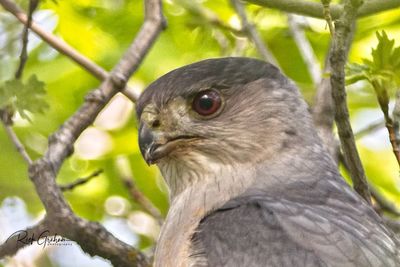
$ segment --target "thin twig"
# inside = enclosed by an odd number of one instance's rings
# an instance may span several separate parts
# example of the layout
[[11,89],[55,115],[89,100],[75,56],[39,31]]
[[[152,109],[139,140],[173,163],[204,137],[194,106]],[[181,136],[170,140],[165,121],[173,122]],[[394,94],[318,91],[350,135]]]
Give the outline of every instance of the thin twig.
[[163,223],[164,219],[159,210],[153,204],[136,186],[132,178],[133,177],[125,177],[121,176],[121,180],[122,179],[124,184],[127,188],[129,191],[130,195],[134,201],[140,205],[143,209],[145,211],[155,218],[159,225],[161,226]]
[[330,11],[330,4],[331,0],[321,0],[323,7],[323,11],[324,17],[328,25],[331,36],[334,36],[334,29],[332,17]]
[[380,107],[383,113],[385,122],[385,125],[388,131],[389,137],[389,139],[391,143],[393,152],[399,165],[400,165],[400,151],[397,142],[396,134],[393,121],[389,114],[389,96],[387,88],[382,85],[373,79],[371,82],[375,91],[378,101]]
[[182,7],[193,16],[199,17],[203,21],[210,25],[225,31],[231,32],[235,34],[241,35],[243,34],[241,30],[235,28],[226,23],[222,20],[211,10],[198,3],[197,1],[187,0],[175,0],[174,2]]
[[385,125],[388,131],[389,137],[390,142],[392,146],[392,150],[395,156],[399,166],[400,166],[400,151],[399,147],[397,143],[396,133],[394,128],[392,119],[389,116],[388,119],[386,121]]
[[335,105],[335,119],[344,156],[349,168],[350,175],[353,182],[354,189],[369,203],[371,203],[371,197],[368,186],[363,167],[357,150],[353,133],[349,118],[349,113],[347,105],[347,100],[345,88],[345,72],[344,68],[346,61],[346,44],[352,35],[353,25],[356,19],[357,11],[362,2],[355,0],[345,0],[344,3],[343,13],[339,20],[335,22],[335,36],[334,34],[330,62],[332,70],[330,81],[332,88],[332,95]]
[[321,68],[318,60],[316,57],[312,47],[298,21],[298,16],[296,15],[288,14],[288,23],[291,34],[306,65],[312,80],[316,89],[321,80]]
[[59,186],[61,190],[61,191],[65,192],[66,191],[70,191],[74,189],[76,187],[85,184],[95,177],[99,176],[103,171],[104,170],[100,169],[87,176],[82,178],[79,178],[73,182],[69,184]]
[[[325,19],[323,9],[323,5],[320,3],[311,1],[295,0],[245,0],[245,1],[266,7],[271,8],[277,9],[285,12],[298,14],[300,15],[323,19]],[[363,6],[359,8],[356,12],[356,17],[363,17],[371,15],[384,11],[400,7],[400,0],[370,0],[364,2]],[[340,4],[330,5],[330,13],[333,20],[340,18],[343,13],[345,8]]]
[[132,199],[145,211],[149,214],[153,216],[153,218],[157,221],[160,226],[163,224],[164,219],[158,208],[138,189],[134,181],[134,177],[132,171],[129,161],[126,157],[121,156],[116,159],[117,169],[119,175],[123,183],[127,189]]
[[378,206],[378,213],[381,214],[382,214],[382,210],[383,211],[389,212],[397,216],[400,216],[400,211],[399,209],[394,202],[392,202],[389,200],[381,193],[371,184],[370,183],[370,188],[371,194],[375,200]]
[[226,56],[230,54],[229,49],[228,51],[229,45],[229,41],[228,39],[223,32],[219,29],[215,29],[214,33],[213,34],[214,39],[216,40],[220,47],[220,52],[221,56]]
[[20,153],[23,158],[29,165],[33,162],[26,150],[24,146],[15,133],[10,125],[6,125],[3,121],[3,124],[5,128],[7,134],[19,153]]
[[37,7],[39,2],[38,0],[30,0],[29,3],[29,8],[28,13],[27,22],[24,26],[22,38],[22,47],[20,55],[20,59],[19,64],[17,70],[15,74],[15,79],[19,79],[23,76],[22,75],[26,62],[28,58],[27,51],[28,41],[29,29],[31,25],[32,21],[32,16],[34,11]]
[[264,42],[253,24],[249,21],[247,17],[245,8],[242,3],[238,0],[231,0],[231,3],[241,22],[242,28],[245,33],[250,41],[253,42],[259,54],[264,60],[273,64],[279,66],[276,59],[270,51],[266,43]]
[[385,122],[384,119],[380,119],[375,121],[370,124],[359,130],[355,133],[355,138],[357,139],[361,138],[366,135],[370,134],[384,127],[385,126]]
[[[109,76],[108,72],[91,60],[69,45],[61,39],[52,34],[47,32],[33,21],[31,21],[30,29],[49,45],[62,54],[63,54],[75,62],[98,79],[103,81]],[[21,8],[19,7],[13,2],[9,0],[0,0],[0,5],[6,10],[15,16],[19,21],[25,25],[28,25],[28,18]],[[121,92],[132,101],[134,102],[138,99],[139,93],[128,87],[125,87]]]
[[11,125],[12,125],[12,119],[9,111],[5,110],[0,110],[0,118],[7,134],[9,138],[12,142],[19,153],[21,155],[28,165],[31,165],[33,161],[32,160],[26,150],[24,146],[14,131]]
[[395,101],[395,105],[392,113],[393,119],[390,118],[389,114],[386,115],[385,118],[387,117],[391,119],[390,120],[386,122],[386,126],[389,132],[390,141],[392,145],[393,151],[395,155],[399,165],[400,165],[400,154],[399,150],[400,144],[400,136],[399,132],[400,126],[400,91],[397,91],[395,97],[396,95]]
[[395,133],[396,142],[399,147],[400,145],[400,91],[398,88],[395,95],[395,105],[392,113],[393,121],[393,125]]

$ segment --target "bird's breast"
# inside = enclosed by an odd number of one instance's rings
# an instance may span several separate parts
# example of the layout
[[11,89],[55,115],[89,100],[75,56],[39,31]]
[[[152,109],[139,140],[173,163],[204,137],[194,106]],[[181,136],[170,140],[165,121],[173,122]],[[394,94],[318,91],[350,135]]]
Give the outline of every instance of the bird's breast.
[[167,216],[166,221],[161,230],[160,237],[158,241],[155,256],[155,267],[186,267],[190,266],[190,256],[191,238],[200,221],[205,215],[205,211],[203,207],[195,207],[187,203],[187,200],[183,194],[175,200],[171,207]]

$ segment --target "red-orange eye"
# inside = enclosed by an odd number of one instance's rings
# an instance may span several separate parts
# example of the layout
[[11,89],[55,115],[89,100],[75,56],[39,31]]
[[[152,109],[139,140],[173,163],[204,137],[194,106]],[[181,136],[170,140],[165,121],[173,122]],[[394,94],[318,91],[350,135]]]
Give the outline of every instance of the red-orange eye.
[[219,110],[221,106],[222,102],[221,98],[219,94],[219,93],[213,90],[206,90],[197,94],[194,99],[192,105],[193,110],[197,112],[199,114],[203,116],[208,116],[213,114]]

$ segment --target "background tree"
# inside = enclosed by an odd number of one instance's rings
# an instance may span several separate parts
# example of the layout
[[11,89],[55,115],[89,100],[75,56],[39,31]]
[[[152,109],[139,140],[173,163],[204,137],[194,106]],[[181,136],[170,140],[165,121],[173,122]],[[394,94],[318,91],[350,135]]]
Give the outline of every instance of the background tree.
[[[298,84],[310,105],[316,124],[325,143],[342,168],[343,173],[358,192],[375,207],[395,231],[399,231],[400,200],[399,169],[399,142],[400,94],[396,93],[400,80],[400,50],[399,46],[400,18],[400,0],[384,0],[304,1],[281,0],[213,1],[165,0],[162,7],[158,0],[132,1],[89,0],[69,1],[22,1],[0,0],[0,106],[0,112],[3,128],[0,132],[0,250],[0,264],[13,266],[23,262],[45,266],[110,266],[148,266],[152,249],[168,205],[165,187],[156,169],[147,167],[141,157],[137,144],[137,128],[134,116],[134,102],[146,84],[174,68],[209,57],[232,56],[258,57],[273,63]],[[77,242],[63,242],[60,246],[22,244],[12,232],[25,229],[32,236],[56,234]],[[105,259],[84,257],[79,247],[85,252]],[[345,65],[348,59],[352,64],[347,65],[347,86],[345,91]],[[357,140],[358,154],[353,140]],[[14,256],[21,247],[27,247]]]

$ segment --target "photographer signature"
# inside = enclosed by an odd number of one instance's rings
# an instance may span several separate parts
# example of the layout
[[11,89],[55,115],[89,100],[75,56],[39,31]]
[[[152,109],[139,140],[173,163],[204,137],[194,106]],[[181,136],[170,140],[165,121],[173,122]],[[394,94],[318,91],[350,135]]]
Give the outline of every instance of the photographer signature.
[[28,231],[24,230],[18,230],[10,235],[6,241],[6,243],[10,241],[14,241],[16,242],[16,246],[20,246],[31,245],[35,243],[38,245],[43,247],[43,249],[48,246],[49,246],[72,245],[72,241],[56,234],[52,235],[50,235],[50,231],[46,230],[42,232],[38,235],[35,235],[35,233],[31,233],[31,235]]

